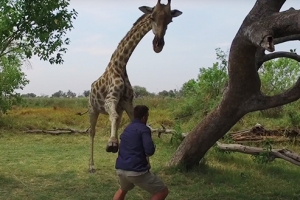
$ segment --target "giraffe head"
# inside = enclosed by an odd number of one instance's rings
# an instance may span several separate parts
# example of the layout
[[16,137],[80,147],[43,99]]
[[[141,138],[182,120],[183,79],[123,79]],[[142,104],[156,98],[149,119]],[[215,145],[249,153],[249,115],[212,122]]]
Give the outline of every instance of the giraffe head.
[[165,43],[164,41],[164,37],[169,23],[171,23],[173,18],[179,16],[183,13],[182,12],[178,10],[171,10],[171,0],[168,0],[168,4],[167,5],[163,4],[161,4],[161,0],[158,0],[158,1],[155,7],[142,6],[139,9],[146,14],[149,14],[152,21],[152,30],[155,36],[153,40],[153,49],[156,53],[160,53],[161,52],[163,48]]

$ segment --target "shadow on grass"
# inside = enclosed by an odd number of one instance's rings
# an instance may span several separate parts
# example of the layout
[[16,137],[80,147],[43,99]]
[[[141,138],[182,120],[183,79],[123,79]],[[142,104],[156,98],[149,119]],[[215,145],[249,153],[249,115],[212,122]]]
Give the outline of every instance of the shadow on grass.
[[266,166],[258,164],[251,160],[231,154],[222,156],[221,158],[216,158],[216,155],[207,157],[217,159],[212,162],[208,161],[203,163],[197,168],[187,171],[185,171],[179,168],[167,168],[164,170],[165,174],[165,178],[173,193],[175,193],[174,198],[186,197],[180,199],[200,199],[204,200],[209,199],[228,199],[232,200],[237,199],[265,199],[299,199],[300,188],[298,188],[300,176],[298,169],[294,166],[288,167],[281,165],[283,163],[274,163]]
[[[98,172],[91,174],[87,172],[83,174],[76,171],[67,171],[55,173],[30,175],[32,178],[22,177],[27,181],[21,182],[22,176],[20,179],[14,178],[8,178],[0,175],[0,199],[12,200],[27,199],[34,200],[65,199],[80,200],[85,199],[94,200],[102,200],[111,199],[118,188],[119,188],[117,178],[106,172],[102,172],[99,170]],[[137,188],[136,188],[126,196],[130,199],[146,199],[150,196],[145,192]],[[110,172],[114,174],[114,171]]]
[[83,178],[78,177],[76,172],[72,171],[68,171],[62,173],[48,174],[44,175],[38,174],[34,177],[31,177],[30,183],[27,178],[27,181],[22,183],[16,179],[0,176],[0,187],[2,191],[0,194],[0,199],[43,199],[111,199],[112,193],[116,190],[116,186],[112,182],[108,181],[102,182],[100,177],[96,175],[92,176],[87,174],[87,177]]
[[220,164],[227,165],[233,165],[241,171],[242,169],[246,172],[253,171],[251,172],[256,171],[260,173],[260,176],[267,176],[273,178],[279,179],[284,181],[288,181],[295,180],[295,178],[300,179],[299,168],[299,167],[288,162],[283,160],[279,159],[278,158],[271,162],[266,164],[261,164],[257,163],[252,159],[251,155],[249,155],[238,153],[225,154],[213,152],[214,156],[214,157]]
[[23,187],[21,183],[17,180],[16,179],[16,178],[4,176],[5,175],[0,175],[0,197],[6,197],[10,195],[14,190],[18,188],[22,188]]

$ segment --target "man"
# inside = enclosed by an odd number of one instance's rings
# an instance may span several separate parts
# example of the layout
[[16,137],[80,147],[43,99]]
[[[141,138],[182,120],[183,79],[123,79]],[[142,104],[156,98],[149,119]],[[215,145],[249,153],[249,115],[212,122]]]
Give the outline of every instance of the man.
[[155,175],[149,171],[151,169],[148,157],[153,155],[155,151],[155,146],[152,139],[151,134],[150,128],[146,126],[149,114],[149,110],[147,106],[139,105],[134,108],[134,120],[126,127],[124,131],[120,137],[120,143],[118,157],[116,161],[116,165],[117,173],[119,180],[120,188],[115,194],[113,200],[124,200],[125,197],[128,191],[132,190],[135,185],[147,191],[152,195],[151,200],[163,200],[167,197],[168,193],[168,189],[162,181]]

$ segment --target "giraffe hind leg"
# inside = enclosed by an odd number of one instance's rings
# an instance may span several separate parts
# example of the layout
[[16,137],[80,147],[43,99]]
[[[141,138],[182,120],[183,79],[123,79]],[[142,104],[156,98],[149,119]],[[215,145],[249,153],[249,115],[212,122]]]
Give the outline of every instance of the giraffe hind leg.
[[126,102],[124,102],[123,105],[122,105],[130,120],[131,121],[135,120],[134,119],[134,113],[133,115],[134,110],[133,103],[128,101]]
[[99,114],[91,109],[89,113],[90,123],[90,153],[89,168],[89,172],[92,173],[96,172],[96,170],[94,164],[94,139],[96,130],[95,129],[97,121]]

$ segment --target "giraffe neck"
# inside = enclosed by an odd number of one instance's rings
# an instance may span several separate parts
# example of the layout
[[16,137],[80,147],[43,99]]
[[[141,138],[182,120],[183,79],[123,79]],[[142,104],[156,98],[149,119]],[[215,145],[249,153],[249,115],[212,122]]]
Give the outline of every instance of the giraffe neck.
[[136,47],[145,35],[150,31],[152,27],[151,22],[150,15],[145,14],[139,18],[134,24],[133,26],[123,39],[122,39],[117,48],[113,54],[111,58],[112,65],[110,65],[118,71],[125,71],[127,63],[131,55],[135,49]]

